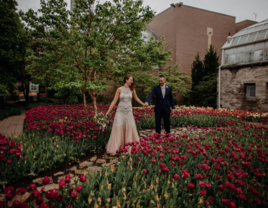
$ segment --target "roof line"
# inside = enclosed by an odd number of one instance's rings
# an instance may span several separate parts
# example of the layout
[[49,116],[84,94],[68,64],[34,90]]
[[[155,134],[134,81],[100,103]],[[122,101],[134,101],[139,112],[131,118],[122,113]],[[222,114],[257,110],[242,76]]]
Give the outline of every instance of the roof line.
[[150,28],[151,27],[146,26],[146,30],[147,29],[156,35],[158,40],[159,40],[159,36],[155,31]]
[[246,19],[238,22],[236,22],[236,24],[239,23],[246,21],[251,21],[252,22],[259,23],[257,21],[249,20],[250,19]]
[[[210,12],[223,15],[232,17],[237,18],[234,16],[225,14],[217,12],[204,9],[200,8],[187,5],[183,4],[182,6],[184,7],[184,6],[193,8],[201,10]],[[168,7],[168,8],[157,14],[154,16],[157,16],[169,9],[172,7]],[[177,2],[176,5],[179,5]]]

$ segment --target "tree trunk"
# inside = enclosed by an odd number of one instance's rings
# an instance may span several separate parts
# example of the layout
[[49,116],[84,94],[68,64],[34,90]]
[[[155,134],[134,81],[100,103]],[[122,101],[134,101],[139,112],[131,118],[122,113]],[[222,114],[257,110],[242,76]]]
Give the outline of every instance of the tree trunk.
[[96,91],[89,91],[89,93],[92,99],[93,109],[94,115],[98,114],[97,113],[97,95]]
[[84,90],[82,90],[83,94],[83,99],[84,107],[86,108],[87,107],[86,100],[86,93],[85,95],[86,91]]
[[24,96],[25,96],[25,100],[28,101],[29,101],[29,84],[25,83],[25,90],[26,92]]
[[25,100],[26,100],[25,86],[24,85],[23,79],[22,78],[22,83],[21,84],[22,90]]

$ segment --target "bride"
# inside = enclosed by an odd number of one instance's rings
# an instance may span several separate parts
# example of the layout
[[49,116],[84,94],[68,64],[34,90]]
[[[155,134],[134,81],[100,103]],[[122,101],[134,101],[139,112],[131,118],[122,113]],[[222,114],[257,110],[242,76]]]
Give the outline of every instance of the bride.
[[118,88],[115,94],[115,96],[106,114],[106,118],[107,117],[120,97],[120,101],[118,105],[110,137],[106,147],[106,152],[112,155],[115,155],[117,150],[121,147],[125,148],[124,147],[125,143],[139,141],[139,138],[132,110],[132,103],[131,105],[132,96],[139,103],[144,106],[145,105],[137,96],[134,86],[134,78],[128,74],[124,78],[124,86]]

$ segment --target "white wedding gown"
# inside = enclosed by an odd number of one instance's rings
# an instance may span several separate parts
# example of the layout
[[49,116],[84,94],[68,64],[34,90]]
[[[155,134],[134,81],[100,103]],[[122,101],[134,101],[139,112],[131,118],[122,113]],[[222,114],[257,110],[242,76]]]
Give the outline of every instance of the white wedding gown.
[[116,155],[116,150],[119,150],[120,146],[124,148],[125,143],[139,141],[139,138],[138,133],[136,127],[135,121],[132,110],[132,106],[131,102],[132,98],[132,93],[130,89],[131,88],[126,88],[123,86],[119,88],[121,89],[121,90],[119,98],[120,99],[114,120],[112,129],[110,137],[108,142],[106,146],[106,151],[112,155]]

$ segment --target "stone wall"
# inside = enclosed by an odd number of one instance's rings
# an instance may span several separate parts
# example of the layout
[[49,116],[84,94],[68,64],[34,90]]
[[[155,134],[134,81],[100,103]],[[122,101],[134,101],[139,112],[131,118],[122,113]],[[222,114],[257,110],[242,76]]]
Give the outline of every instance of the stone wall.
[[[236,67],[221,69],[221,96],[220,94],[221,100],[221,107],[233,110],[237,109],[242,110],[256,111],[263,112],[268,112],[268,65],[262,66],[247,66],[243,68],[234,68]],[[256,94],[255,98],[248,98],[246,95],[246,88],[247,84],[255,84]]]

